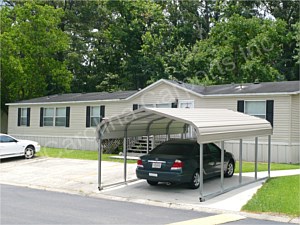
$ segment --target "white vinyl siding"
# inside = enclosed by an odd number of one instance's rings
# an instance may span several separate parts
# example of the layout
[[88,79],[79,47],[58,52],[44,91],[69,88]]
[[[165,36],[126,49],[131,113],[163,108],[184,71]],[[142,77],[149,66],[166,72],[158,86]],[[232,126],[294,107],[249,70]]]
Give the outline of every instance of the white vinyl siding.
[[139,104],[143,105],[148,104],[162,104],[175,102],[177,100],[193,100],[200,97],[198,97],[186,91],[177,88],[167,84],[161,84],[156,86],[144,93],[131,100],[132,103],[131,106],[132,109],[132,104]]
[[[219,97],[205,97],[204,99],[200,99],[195,102],[195,107],[214,108],[226,108],[237,112],[237,100],[252,101],[259,101],[274,100],[274,123],[273,129],[274,127],[272,138],[272,142],[288,143],[290,136],[290,127],[291,119],[290,112],[291,108],[290,101],[291,96],[288,95],[284,96],[243,96],[225,97],[227,96]],[[266,139],[263,141],[267,141]]]
[[291,142],[299,145],[300,139],[300,119],[299,120],[300,114],[300,94],[298,94],[291,97],[291,106],[292,104],[291,111]]

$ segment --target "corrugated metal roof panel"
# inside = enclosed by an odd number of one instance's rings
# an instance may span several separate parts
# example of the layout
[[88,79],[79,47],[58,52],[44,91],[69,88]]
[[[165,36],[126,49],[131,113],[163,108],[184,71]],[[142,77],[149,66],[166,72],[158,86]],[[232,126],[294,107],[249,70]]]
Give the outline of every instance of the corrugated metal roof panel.
[[269,122],[263,119],[226,109],[209,109],[163,108],[145,108],[111,118],[102,122],[97,129],[98,139],[101,131],[101,139],[120,138],[124,138],[126,129],[128,137],[151,135],[166,134],[168,129],[170,134],[177,134],[184,133],[186,123],[190,125],[197,131],[197,141],[200,143],[206,143],[218,141],[238,139],[246,137],[253,137],[271,135],[273,131]]

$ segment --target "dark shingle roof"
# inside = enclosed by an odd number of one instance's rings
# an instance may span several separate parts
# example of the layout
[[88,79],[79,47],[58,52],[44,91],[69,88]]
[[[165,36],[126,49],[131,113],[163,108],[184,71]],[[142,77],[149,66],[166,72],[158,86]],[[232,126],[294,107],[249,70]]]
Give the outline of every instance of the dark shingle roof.
[[299,92],[300,88],[300,81],[292,81],[274,82],[254,83],[236,84],[214,85],[211,86],[193,85],[181,82],[174,81],[168,80],[172,83],[184,88],[203,95],[228,95],[249,94],[253,94],[257,93],[261,94],[266,93],[286,93]]
[[[172,83],[185,89],[203,95],[229,95],[250,94],[287,93],[299,92],[300,88],[300,81],[294,81],[272,82],[257,83],[233,84],[217,85],[209,86],[195,85],[182,82],[178,81],[168,80],[164,80],[170,83]],[[48,103],[71,102],[83,102],[87,101],[108,100],[112,100],[125,99],[131,97],[139,91],[135,90],[133,91],[120,91],[111,93],[105,92],[81,93],[60,94],[36,98],[28,100],[24,100],[16,103],[23,103],[21,104],[32,103]]]
[[69,102],[91,101],[104,100],[110,100],[121,99],[125,99],[139,91],[119,91],[117,92],[110,93],[106,92],[102,92],[84,93],[79,93],[61,94],[42,97],[26,100],[24,100],[17,103],[48,103]]

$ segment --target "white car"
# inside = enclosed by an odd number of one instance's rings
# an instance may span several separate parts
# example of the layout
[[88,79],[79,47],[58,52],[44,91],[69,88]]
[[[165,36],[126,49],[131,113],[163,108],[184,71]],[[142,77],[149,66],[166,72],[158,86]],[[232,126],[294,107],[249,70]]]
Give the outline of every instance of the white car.
[[12,157],[23,156],[27,159],[33,158],[35,154],[35,153],[40,151],[40,145],[36,142],[28,140],[19,140],[8,135],[0,133],[0,159]]

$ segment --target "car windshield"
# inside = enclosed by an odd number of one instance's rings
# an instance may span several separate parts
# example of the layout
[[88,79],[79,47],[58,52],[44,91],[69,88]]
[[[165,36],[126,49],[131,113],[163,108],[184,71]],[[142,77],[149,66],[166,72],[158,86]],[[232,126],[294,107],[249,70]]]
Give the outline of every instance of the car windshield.
[[173,143],[169,143],[167,144],[163,144],[158,146],[149,153],[151,154],[155,154],[172,155],[189,155],[193,154],[194,146],[193,144],[187,144]]

